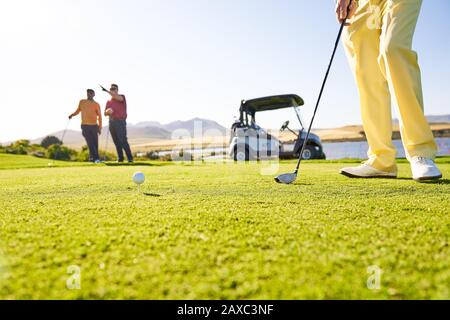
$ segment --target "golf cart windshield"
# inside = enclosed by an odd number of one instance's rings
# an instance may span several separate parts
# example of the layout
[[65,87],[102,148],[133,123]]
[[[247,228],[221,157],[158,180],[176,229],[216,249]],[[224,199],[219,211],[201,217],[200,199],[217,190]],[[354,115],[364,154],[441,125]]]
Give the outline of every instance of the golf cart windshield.
[[242,112],[245,112],[251,115],[255,115],[255,113],[267,111],[284,109],[289,108],[296,107],[305,105],[303,99],[296,95],[290,94],[292,95],[284,95],[267,97],[250,100],[242,102]]

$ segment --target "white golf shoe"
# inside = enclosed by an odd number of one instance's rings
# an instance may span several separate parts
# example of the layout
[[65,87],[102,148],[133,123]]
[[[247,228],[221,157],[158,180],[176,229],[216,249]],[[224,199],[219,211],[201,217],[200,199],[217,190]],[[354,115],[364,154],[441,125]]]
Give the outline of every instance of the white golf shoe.
[[442,174],[435,164],[433,160],[423,157],[414,157],[410,160],[413,177],[413,179],[416,181],[437,180],[442,178]]
[[350,167],[341,169],[340,173],[348,177],[353,178],[389,178],[393,179],[397,178],[397,173],[395,172],[392,173],[388,172],[381,171],[370,166],[371,165],[365,164],[363,164],[357,167]]

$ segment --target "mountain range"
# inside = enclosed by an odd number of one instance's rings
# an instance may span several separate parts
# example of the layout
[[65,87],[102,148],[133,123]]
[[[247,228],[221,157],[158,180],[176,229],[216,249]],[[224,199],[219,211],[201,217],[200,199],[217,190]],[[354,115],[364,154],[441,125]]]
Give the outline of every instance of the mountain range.
[[[205,138],[224,137],[227,133],[227,129],[215,121],[206,119],[195,118],[187,121],[176,121],[165,124],[155,121],[147,121],[134,124],[128,124],[128,136],[130,144],[134,146],[139,145],[155,144],[178,140],[184,136],[195,137],[195,133],[201,132]],[[79,148],[86,144],[80,131],[67,130],[64,140],[64,144],[73,148]],[[450,114],[446,115],[426,116],[430,124],[439,124],[450,123]],[[325,140],[337,140],[335,131],[343,128],[335,129],[316,129],[317,133],[324,135],[322,138]],[[99,141],[101,149],[106,145],[106,137],[108,137],[108,127],[105,127]],[[53,132],[48,134],[61,138],[64,131]],[[42,141],[43,137],[31,141],[31,143],[39,144]],[[112,149],[112,142],[109,136],[108,146]],[[398,119],[393,120],[394,125],[398,125]],[[359,131],[363,130],[361,126]],[[343,134],[337,134],[338,137]]]
[[[194,136],[194,133],[201,134],[206,137],[223,136],[226,134],[226,128],[214,121],[206,119],[196,118],[186,121],[177,121],[166,124],[154,121],[141,122],[136,124],[127,124],[127,132],[130,145],[137,145],[164,140],[173,140],[185,136]],[[80,131],[68,130],[65,135],[64,140],[64,144],[73,148],[78,148],[86,144]],[[108,127],[103,127],[103,133],[100,137],[100,146],[106,145],[106,140]],[[63,137],[63,130],[57,132],[47,134],[59,137]],[[31,143],[39,144],[44,137],[40,137],[31,141]],[[110,138],[108,143],[112,143]]]

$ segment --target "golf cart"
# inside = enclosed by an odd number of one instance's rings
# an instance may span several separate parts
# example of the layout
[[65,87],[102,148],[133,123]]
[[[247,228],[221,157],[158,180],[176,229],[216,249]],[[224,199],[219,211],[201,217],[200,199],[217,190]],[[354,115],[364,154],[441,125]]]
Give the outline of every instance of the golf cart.
[[[241,102],[239,119],[232,125],[229,152],[230,157],[236,161],[248,161],[253,160],[268,159],[276,157],[285,158],[298,158],[307,133],[302,123],[298,108],[304,105],[303,99],[296,95],[281,95],[261,98]],[[282,143],[279,139],[273,136],[256,124],[256,113],[275,110],[291,108],[295,110],[301,128],[298,134],[289,128],[290,121],[286,121],[282,126],[281,131],[290,130],[296,137],[296,141],[290,144],[286,143]],[[325,159],[320,138],[316,135],[311,133],[305,150],[303,156],[303,160],[318,159]]]

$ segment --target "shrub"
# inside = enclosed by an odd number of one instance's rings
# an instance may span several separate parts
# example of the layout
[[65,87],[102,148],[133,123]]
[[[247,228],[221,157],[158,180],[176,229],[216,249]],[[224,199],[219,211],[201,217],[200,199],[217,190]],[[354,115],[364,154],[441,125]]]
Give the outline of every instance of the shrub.
[[81,150],[78,154],[77,157],[77,161],[84,162],[88,162],[89,160],[89,151],[87,146],[83,146]]
[[47,149],[43,148],[40,144],[34,144],[29,147],[29,153],[36,154],[34,153],[45,154],[46,150]]
[[11,146],[6,148],[6,152],[7,154],[22,155],[27,155],[28,153],[27,149],[23,146],[20,146],[14,147]]
[[12,149],[21,148],[25,149],[30,148],[30,141],[25,139],[20,139],[22,140],[18,140],[11,145],[11,147]]
[[[89,150],[87,146],[83,146],[81,150],[77,155],[77,161],[84,162],[88,162],[89,160]],[[99,150],[99,156],[101,161],[111,161],[115,159],[115,157],[112,153],[106,152],[102,150]]]
[[99,152],[100,160],[105,161],[112,161],[117,159],[117,158],[113,153],[102,151],[104,150],[99,150]]
[[18,140],[15,142],[4,148],[4,152],[9,154],[22,155],[27,155],[31,150],[30,142],[29,140],[21,139],[23,140]]
[[46,154],[47,158],[55,160],[71,160],[71,159],[76,157],[77,156],[77,152],[76,151],[61,145],[51,145],[47,150]]
[[61,145],[63,144],[61,140],[58,138],[54,136],[47,136],[42,140],[40,145],[46,149],[47,149],[52,145]]

